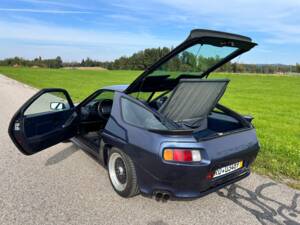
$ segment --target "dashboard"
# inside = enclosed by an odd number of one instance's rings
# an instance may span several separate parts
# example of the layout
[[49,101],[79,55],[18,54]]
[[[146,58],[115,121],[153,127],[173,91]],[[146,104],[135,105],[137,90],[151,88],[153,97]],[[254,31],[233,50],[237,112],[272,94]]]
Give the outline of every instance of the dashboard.
[[94,100],[85,106],[81,108],[81,119],[84,121],[90,121],[103,120],[107,121],[110,115],[113,102],[113,100],[109,99],[101,99],[99,100]]

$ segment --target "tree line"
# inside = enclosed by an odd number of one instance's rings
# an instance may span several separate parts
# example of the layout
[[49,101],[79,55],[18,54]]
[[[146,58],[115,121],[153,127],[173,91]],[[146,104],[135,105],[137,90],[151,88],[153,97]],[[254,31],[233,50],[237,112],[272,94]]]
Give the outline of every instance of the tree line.
[[[84,59],[79,62],[63,62],[60,56],[52,59],[43,59],[40,57],[30,60],[17,57],[0,60],[0,66],[18,66],[37,67],[50,68],[73,67],[102,67],[111,70],[144,70],[172,50],[171,48],[163,47],[161,48],[149,48],[135,53],[130,56],[123,56],[112,61],[105,61],[93,60],[89,58]],[[207,57],[195,55],[187,51],[184,51],[165,64],[160,70],[190,72],[198,72],[207,70],[208,68],[217,63],[221,59],[219,56],[211,57]],[[218,69],[219,72],[248,73],[300,73],[300,64],[293,65],[273,64],[249,64],[234,62],[229,62]]]
[[20,66],[33,67],[54,68],[59,68],[63,67],[63,62],[60,56],[55,57],[57,58],[51,59],[43,59],[40,57],[36,58],[32,60],[25,59],[20,57],[9,58],[2,60],[0,60],[0,66],[12,66],[16,67]]

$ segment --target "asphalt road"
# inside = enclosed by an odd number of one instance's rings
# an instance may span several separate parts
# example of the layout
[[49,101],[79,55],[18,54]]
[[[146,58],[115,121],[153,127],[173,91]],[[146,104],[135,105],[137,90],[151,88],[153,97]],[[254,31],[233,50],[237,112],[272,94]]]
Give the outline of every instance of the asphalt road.
[[169,201],[165,203],[157,202],[152,199],[139,196],[129,199],[123,199],[114,192],[109,182],[106,171],[91,157],[71,144],[59,144],[33,156],[24,156],[18,151],[8,137],[7,130],[8,124],[13,114],[36,90],[0,75],[0,208],[0,224],[100,224],[147,224],[151,225],[184,224],[300,224],[300,193],[282,184],[278,184],[267,178],[254,174],[244,180],[203,198],[191,201]]

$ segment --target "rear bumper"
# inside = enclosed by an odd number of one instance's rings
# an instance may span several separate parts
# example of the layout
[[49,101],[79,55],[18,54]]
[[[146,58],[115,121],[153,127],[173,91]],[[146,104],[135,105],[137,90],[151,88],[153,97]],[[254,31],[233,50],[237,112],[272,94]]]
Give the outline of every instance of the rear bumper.
[[211,180],[203,179],[196,182],[190,182],[188,181],[184,183],[180,182],[171,182],[158,180],[152,177],[149,180],[149,175],[148,173],[147,185],[140,185],[140,189],[141,193],[150,196],[154,195],[155,193],[162,192],[169,193],[171,198],[182,198],[189,199],[198,198],[204,196],[208,194],[216,191],[226,186],[241,180],[245,178],[250,175],[250,168],[242,168],[222,177],[213,179]]
[[[193,142],[163,142],[157,159],[147,166],[144,164],[136,163],[138,179],[141,192],[147,195],[152,195],[157,192],[168,192],[172,198],[197,198],[217,190],[225,186],[238,181],[246,177],[250,174],[250,166],[255,159],[259,150],[259,145],[254,130],[250,130],[244,132],[203,142],[191,143]],[[199,163],[187,164],[165,162],[162,158],[162,152],[164,148],[171,148],[169,147],[200,149],[203,160]],[[210,179],[206,176],[217,169],[240,161],[243,161],[243,167],[230,173],[214,178]]]

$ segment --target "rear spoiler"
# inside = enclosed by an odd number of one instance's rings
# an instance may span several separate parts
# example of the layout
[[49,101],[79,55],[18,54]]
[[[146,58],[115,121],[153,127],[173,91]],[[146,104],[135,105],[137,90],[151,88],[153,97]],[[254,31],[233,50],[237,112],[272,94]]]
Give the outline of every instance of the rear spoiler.
[[254,43],[253,43],[251,38],[241,35],[231,33],[216,31],[204,29],[195,29],[191,31],[190,34],[186,40],[187,41],[193,40],[196,39],[208,37],[211,38],[219,38],[233,41],[237,41],[244,42],[246,48],[246,45],[251,44],[256,44]]

